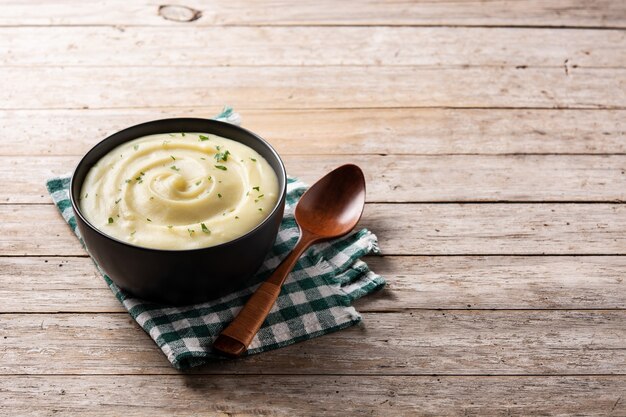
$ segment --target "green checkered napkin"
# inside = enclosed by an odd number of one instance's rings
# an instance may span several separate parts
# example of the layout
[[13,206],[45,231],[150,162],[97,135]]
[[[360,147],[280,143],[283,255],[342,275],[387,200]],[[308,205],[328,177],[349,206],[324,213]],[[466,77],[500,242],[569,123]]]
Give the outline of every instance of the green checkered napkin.
[[[316,245],[303,255],[289,276],[276,303],[249,348],[247,354],[259,353],[323,335],[358,323],[362,318],[350,304],[355,300],[385,286],[384,279],[370,270],[360,258],[366,254],[378,252],[377,237],[365,228],[346,237],[326,243]],[[221,357],[213,351],[212,344],[222,329],[229,324],[261,281],[265,280],[295,245],[298,237],[298,231],[294,218],[294,209],[297,202],[306,189],[306,185],[293,177],[288,179],[285,213],[274,247],[255,276],[251,287],[210,302],[182,307],[173,307],[152,303],[136,298],[116,286],[106,274],[100,270],[108,286],[130,314],[158,345],[175,368],[182,369],[192,367]],[[70,175],[47,180],[47,187],[55,204],[68,224],[81,240],[69,198]],[[236,123],[239,119],[238,115],[228,108],[216,118]]]

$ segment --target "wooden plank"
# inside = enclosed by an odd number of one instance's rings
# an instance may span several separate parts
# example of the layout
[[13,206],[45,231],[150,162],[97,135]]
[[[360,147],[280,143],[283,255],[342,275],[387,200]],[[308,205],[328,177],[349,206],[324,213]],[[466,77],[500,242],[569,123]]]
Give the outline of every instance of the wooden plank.
[[[626,204],[549,204],[430,204],[367,204],[359,227],[367,227],[378,235],[383,253],[387,255],[445,255],[458,254],[475,255],[496,254],[621,255],[626,254]],[[3,222],[0,237],[0,256],[47,255],[65,256],[84,255],[83,249],[52,205],[0,205],[0,218]]]
[[394,204],[371,204],[366,207],[361,225],[378,234],[383,254],[423,255],[475,254],[624,254],[626,250],[626,206],[619,204],[515,204]]
[[129,27],[122,31],[115,27],[22,27],[0,28],[0,66],[102,66],[103,57],[107,57],[106,64],[120,67],[133,66],[178,66],[186,64],[202,66],[335,66],[356,65],[379,66],[407,65],[432,66],[553,66],[563,70],[581,67],[626,67],[626,56],[615,52],[626,48],[626,34],[618,30],[540,29],[497,28],[387,27],[203,27],[178,26],[165,29],[161,27]]
[[311,184],[330,170],[347,162],[355,163],[364,169],[368,186],[368,202],[431,202],[484,201],[626,201],[626,155],[600,156],[527,155],[521,156],[469,156],[465,155],[447,156],[362,156],[358,155],[342,156],[306,156],[287,156],[285,160],[287,171]]
[[[364,168],[368,187],[367,202],[378,202],[542,201],[626,201],[626,155],[598,156],[550,155],[495,156],[459,155],[454,156],[342,155],[287,155],[283,158],[289,174],[298,177],[311,184],[331,170],[345,163],[354,163]],[[47,178],[72,171],[81,157],[0,157],[0,176],[7,181],[0,194],[0,203],[49,203],[50,199],[44,185]],[[326,151],[332,154],[332,147]]]
[[614,256],[595,257],[591,256],[578,257],[562,256],[551,257],[541,256],[501,256],[479,257],[475,256],[431,257],[372,257],[365,259],[371,269],[385,277],[389,283],[384,290],[360,300],[356,305],[359,311],[380,312],[408,309],[428,309],[432,308],[457,309],[591,309],[599,308],[620,309],[626,307],[625,283],[623,279],[626,269],[626,257]]
[[66,258],[62,257],[42,258],[38,257],[32,258],[13,257],[7,258],[0,257],[0,313],[11,312],[62,312],[122,312],[126,311],[112,294],[89,258],[85,257]]
[[147,25],[170,26],[181,25],[190,20],[192,26],[237,25],[449,25],[525,26],[626,27],[626,7],[619,1],[602,0],[591,2],[583,0],[538,0],[485,2],[476,0],[454,1],[412,1],[389,0],[384,2],[350,0],[337,3],[330,0],[322,1],[300,1],[296,8],[289,0],[273,1],[265,7],[258,7],[258,3],[247,0],[235,0],[224,3],[204,3],[199,0],[187,0],[182,8],[171,7],[160,10],[163,1],[149,0],[139,4],[116,0],[99,1],[93,0],[69,5],[63,1],[27,0],[2,5],[0,16],[0,25]]
[[[548,153],[591,154],[626,153],[626,110],[530,110],[468,109],[359,109],[333,110],[255,110],[241,109],[243,125],[268,139],[282,155],[323,153],[346,154],[507,154]],[[4,133],[0,145],[0,155],[82,155],[101,139],[126,127],[150,120],[180,116],[199,117],[211,117],[218,113],[218,108],[196,108],[53,110],[0,110],[0,129]]]
[[[491,375],[550,374],[566,375],[623,374],[626,363],[626,311],[526,311],[417,310],[403,313],[364,313],[363,324],[284,348],[234,361],[215,362],[195,370],[200,373],[221,374],[286,374],[433,375]],[[177,374],[158,348],[127,314],[86,314],[0,314],[0,373],[7,375],[23,374]]]
[[248,376],[203,376],[195,375],[145,376],[118,375],[114,376],[37,376],[2,378],[0,382],[0,412],[11,415],[38,416],[50,413],[68,416],[171,416],[209,415],[222,417],[252,415],[286,416],[303,415],[332,416],[409,415],[432,416],[527,416],[531,415],[616,416],[626,414],[626,406],[624,401],[626,377],[620,376],[564,377],[514,377],[376,376],[364,378],[357,376],[311,376],[307,377],[270,375]]
[[269,108],[273,109],[314,108],[442,107],[573,108],[623,108],[626,104],[626,68],[573,68],[566,74],[563,68],[455,67],[451,68],[407,67],[300,67],[296,70],[292,67],[201,67],[186,65],[179,67],[48,67],[0,68],[0,79],[4,80],[4,88],[0,90],[0,109],[41,109],[146,107],[178,106],[186,108],[193,105],[218,106],[229,103],[238,108]]
[[47,254],[52,256],[59,255],[85,255],[86,253],[76,237],[60,215],[57,209],[53,205],[37,206],[27,205],[17,206],[0,206],[0,215],[2,232],[0,236],[6,236],[0,242],[0,255],[42,255]]
[[[357,309],[362,312],[383,312],[415,309],[626,309],[626,284],[623,279],[626,268],[626,256],[549,257],[501,256],[401,257],[365,257],[371,269],[385,277],[388,283],[386,289],[357,301]],[[83,257],[0,257],[0,313],[125,312],[96,271],[90,259]]]

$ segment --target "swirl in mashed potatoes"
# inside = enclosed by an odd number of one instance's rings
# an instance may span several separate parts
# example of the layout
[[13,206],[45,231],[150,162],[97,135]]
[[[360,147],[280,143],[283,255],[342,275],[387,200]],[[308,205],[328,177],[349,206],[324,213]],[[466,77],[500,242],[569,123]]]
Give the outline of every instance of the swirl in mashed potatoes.
[[278,180],[274,171],[265,159],[252,149],[236,141],[205,133],[167,133],[142,137],[125,143],[112,150],[90,169],[82,186],[80,201],[81,212],[92,225],[108,235],[134,245],[150,248],[178,250],[208,247],[227,242],[245,234],[262,222],[274,208],[278,198]]

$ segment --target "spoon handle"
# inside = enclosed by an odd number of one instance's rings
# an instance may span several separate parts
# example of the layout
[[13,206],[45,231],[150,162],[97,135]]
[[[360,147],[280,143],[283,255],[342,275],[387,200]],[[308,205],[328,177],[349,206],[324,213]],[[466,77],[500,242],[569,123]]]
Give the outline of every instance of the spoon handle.
[[303,232],[300,239],[292,251],[281,263],[272,274],[253,294],[233,321],[221,333],[213,344],[214,348],[230,357],[237,357],[246,351],[252,340],[259,330],[277,299],[285,279],[301,255],[316,240]]

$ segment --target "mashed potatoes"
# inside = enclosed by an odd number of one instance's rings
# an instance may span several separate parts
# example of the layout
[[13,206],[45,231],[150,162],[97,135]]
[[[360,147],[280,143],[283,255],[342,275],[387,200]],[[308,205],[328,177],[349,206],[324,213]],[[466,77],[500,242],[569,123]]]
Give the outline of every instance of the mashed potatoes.
[[278,198],[278,182],[276,174],[264,158],[252,149],[240,143],[214,135],[199,133],[171,133],[146,136],[123,144],[111,151],[92,167],[84,181],[80,197],[80,210],[91,224],[106,234],[134,245],[152,248],[180,250],[207,247],[230,241],[245,234],[263,221],[274,207]]

